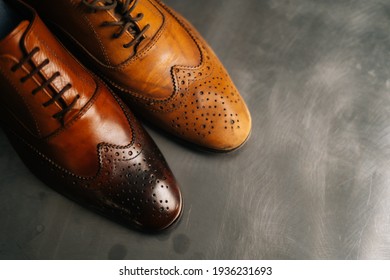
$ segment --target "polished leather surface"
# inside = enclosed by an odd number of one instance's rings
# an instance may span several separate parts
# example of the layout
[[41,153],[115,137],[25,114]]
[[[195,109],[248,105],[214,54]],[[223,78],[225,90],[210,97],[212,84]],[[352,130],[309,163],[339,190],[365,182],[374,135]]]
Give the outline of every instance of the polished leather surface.
[[[205,148],[220,151],[228,151],[240,147],[247,139],[251,130],[251,117],[246,105],[226,71],[212,50],[195,29],[182,17],[160,1],[152,0],[127,1],[123,0],[107,1],[60,0],[58,1],[28,0],[44,18],[55,25],[77,49],[76,53],[94,71],[100,75],[139,115],[177,136]],[[131,28],[123,27],[129,14],[128,9],[132,18],[139,18],[133,21]],[[110,25],[115,22],[124,24]],[[118,39],[114,34],[120,34]],[[121,12],[122,7],[125,12]]]
[[159,265],[158,259],[168,260],[183,259],[339,259],[390,259],[390,112],[390,73],[388,60],[390,47],[390,2],[381,0],[330,0],[324,1],[302,0],[164,0],[188,19],[209,43],[228,70],[252,113],[253,127],[251,139],[235,153],[223,154],[204,153],[178,144],[152,126],[145,126],[169,163],[181,187],[185,204],[182,218],[175,228],[156,235],[148,235],[128,229],[86,210],[46,187],[26,169],[0,129],[0,259],[126,259],[125,263],[147,259]]
[[39,17],[31,10],[17,3],[19,9],[30,12],[30,18],[20,23],[18,27],[0,42],[0,84],[3,92],[0,97],[1,121],[14,147],[25,163],[39,178],[63,194],[113,219],[132,227],[148,230],[158,230],[165,229],[178,219],[182,209],[181,193],[173,175],[159,150],[128,109],[107,88],[99,79],[92,75],[68,53],[44,25]]

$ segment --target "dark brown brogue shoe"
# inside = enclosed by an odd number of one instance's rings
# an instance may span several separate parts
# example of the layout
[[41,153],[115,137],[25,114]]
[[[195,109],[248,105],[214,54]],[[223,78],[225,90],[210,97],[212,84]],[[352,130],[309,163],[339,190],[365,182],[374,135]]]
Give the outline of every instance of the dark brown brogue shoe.
[[14,147],[25,163],[39,178],[61,193],[84,205],[94,209],[106,216],[129,226],[152,231],[165,229],[177,220],[182,210],[182,197],[174,177],[157,147],[127,108],[107,88],[100,80],[89,73],[69,54],[48,30],[34,11],[17,1],[13,1],[16,6],[29,16],[14,30],[6,37],[0,41],[0,120]]
[[229,151],[240,147],[247,139],[251,130],[251,117],[246,105],[223,66],[209,46],[194,28],[177,13],[158,0],[28,0],[48,22],[53,23],[76,49],[75,54],[85,59],[85,63],[105,80],[126,102],[130,106],[145,118],[173,134],[181,138],[205,148],[217,151]]

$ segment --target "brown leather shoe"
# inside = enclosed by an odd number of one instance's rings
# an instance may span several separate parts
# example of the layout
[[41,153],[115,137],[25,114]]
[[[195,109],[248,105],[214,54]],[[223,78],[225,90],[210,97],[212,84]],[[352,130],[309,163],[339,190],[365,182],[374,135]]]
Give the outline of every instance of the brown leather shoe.
[[251,128],[251,118],[246,105],[221,63],[204,40],[185,19],[158,0],[28,0],[42,16],[58,28],[76,48],[80,58],[86,58],[85,63],[111,85],[131,107],[147,119],[177,136],[208,149],[219,151],[228,151],[240,147],[248,138]]
[[127,225],[146,230],[161,230],[166,228],[179,218],[182,208],[182,197],[174,177],[157,147],[128,110],[102,83],[83,68],[58,42],[34,12],[17,1],[12,2],[29,15],[15,30],[0,42],[0,119],[14,147],[28,167],[42,180],[63,194],[114,219]]

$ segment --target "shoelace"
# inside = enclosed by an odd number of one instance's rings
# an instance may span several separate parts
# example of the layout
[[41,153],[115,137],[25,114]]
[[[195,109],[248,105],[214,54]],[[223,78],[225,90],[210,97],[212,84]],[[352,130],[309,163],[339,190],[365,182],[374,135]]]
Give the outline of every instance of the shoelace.
[[[134,10],[139,0],[124,0],[120,1],[116,0],[93,0],[91,3],[87,0],[83,0],[83,4],[90,8],[94,11],[104,11],[117,9],[116,13],[120,15],[121,17],[119,21],[107,22],[107,21],[102,23],[103,26],[116,26],[120,27],[119,32],[113,34],[113,38],[120,38],[127,30],[134,37],[133,40],[128,43],[123,45],[124,48],[129,48],[135,45],[141,41],[145,33],[150,27],[148,23],[141,31],[136,23],[143,19],[144,15],[142,13],[138,13],[135,17],[132,17],[131,14]],[[103,3],[103,6],[99,5]]]
[[[11,68],[11,71],[15,72],[19,69],[26,63],[31,60],[34,55],[40,51],[40,47],[36,47],[16,64]],[[63,125],[63,119],[67,112],[68,112],[73,108],[77,101],[80,97],[78,94],[74,99],[69,105],[65,105],[61,111],[53,115],[52,117],[59,120]],[[42,104],[45,107],[47,107],[59,100],[63,95],[67,91],[73,86],[69,83],[57,93],[53,96],[52,96],[50,100]],[[46,59],[28,74],[26,76],[22,77],[20,81],[23,83],[41,71],[44,67],[50,63],[49,59]],[[53,75],[38,87],[33,90],[32,93],[34,95],[46,88],[57,78],[60,76],[60,72],[55,72]]]

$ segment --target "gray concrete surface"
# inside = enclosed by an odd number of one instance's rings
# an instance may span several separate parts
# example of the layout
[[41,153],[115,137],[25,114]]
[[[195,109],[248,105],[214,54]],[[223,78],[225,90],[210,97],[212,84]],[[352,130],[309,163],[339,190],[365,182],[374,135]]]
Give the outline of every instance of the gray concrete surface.
[[383,0],[293,0],[165,0],[195,25],[208,41],[223,62],[249,106],[252,113],[254,127],[250,141],[240,150],[227,155],[203,153],[184,146],[154,129],[148,129],[166,157],[182,187],[185,203],[184,215],[177,227],[163,234],[147,235],[130,230],[88,211],[51,190],[32,175],[24,166],[0,130],[0,259],[390,259],[390,2]]

